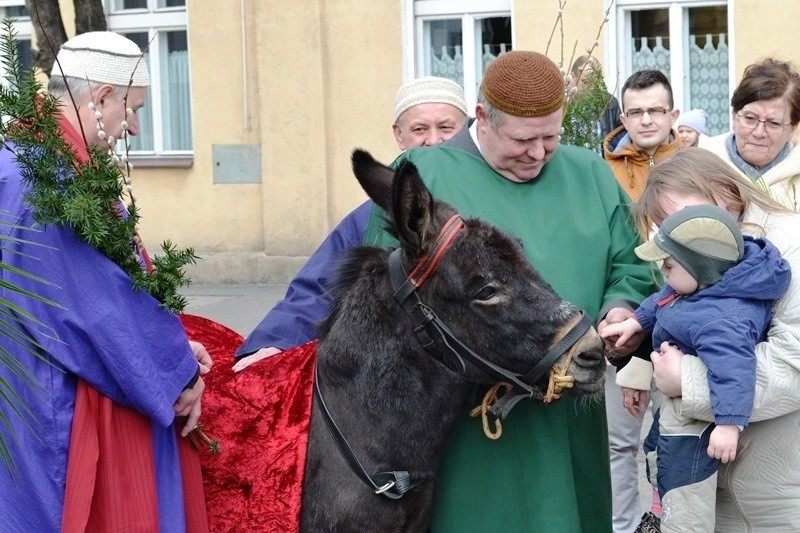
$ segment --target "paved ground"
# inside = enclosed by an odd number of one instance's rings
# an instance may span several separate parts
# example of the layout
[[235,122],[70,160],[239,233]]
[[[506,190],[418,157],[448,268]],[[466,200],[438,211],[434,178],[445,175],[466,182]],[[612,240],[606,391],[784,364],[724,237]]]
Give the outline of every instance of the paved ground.
[[[227,326],[246,337],[260,321],[269,309],[285,294],[286,284],[263,284],[261,285],[193,285],[181,291],[190,300],[186,312],[210,318]],[[643,454],[639,453],[640,471],[640,492],[642,499],[642,512],[648,510],[651,498],[651,488],[644,479],[644,463]],[[649,429],[652,418],[648,411],[643,426],[643,432]]]
[[206,317],[221,323],[245,336],[250,333],[274,304],[285,295],[286,284],[238,285],[225,285],[193,285],[181,291],[187,298],[189,302],[185,312]]

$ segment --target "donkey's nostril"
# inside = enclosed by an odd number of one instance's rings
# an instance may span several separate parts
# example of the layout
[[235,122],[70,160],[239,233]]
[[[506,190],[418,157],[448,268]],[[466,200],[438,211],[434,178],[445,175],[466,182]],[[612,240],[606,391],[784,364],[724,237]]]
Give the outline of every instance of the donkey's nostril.
[[599,362],[604,358],[604,354],[602,348],[598,349],[593,348],[588,350],[581,352],[578,359],[587,362]]

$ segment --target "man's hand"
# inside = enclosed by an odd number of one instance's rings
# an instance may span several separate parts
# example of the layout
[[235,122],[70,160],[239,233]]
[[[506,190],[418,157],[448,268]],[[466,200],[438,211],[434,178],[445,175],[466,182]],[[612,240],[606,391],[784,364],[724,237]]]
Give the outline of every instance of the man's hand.
[[[630,355],[641,343],[644,337],[644,332],[638,332],[633,335],[619,347],[615,345],[617,340],[616,336],[605,338],[605,350],[608,358],[622,357]],[[597,331],[602,336],[603,330],[610,324],[614,324],[622,322],[634,314],[631,310],[624,308],[612,308],[598,325]]]
[[203,344],[195,341],[189,340],[190,347],[200,366],[200,374],[203,375],[207,373],[211,370],[213,363],[209,354]]
[[657,388],[667,397],[679,397],[682,395],[681,374],[681,359],[684,354],[678,349],[667,342],[663,342],[660,347],[660,352],[653,351],[651,355],[651,359],[653,364],[653,377]]
[[725,463],[731,462],[735,460],[739,435],[739,430],[737,425],[719,425],[711,432],[709,446],[707,452],[709,456]]
[[194,386],[183,391],[174,405],[174,411],[177,416],[182,416],[187,417],[186,424],[181,430],[181,436],[186,437],[198,424],[201,412],[201,397],[205,387],[202,378],[198,378]]
[[266,358],[283,352],[281,350],[274,347],[266,347],[261,349],[260,349],[254,353],[240,359],[234,364],[233,369],[236,372],[240,372],[249,366]]
[[647,409],[649,401],[649,391],[633,389],[621,386],[623,405],[633,417],[638,417],[643,410]]

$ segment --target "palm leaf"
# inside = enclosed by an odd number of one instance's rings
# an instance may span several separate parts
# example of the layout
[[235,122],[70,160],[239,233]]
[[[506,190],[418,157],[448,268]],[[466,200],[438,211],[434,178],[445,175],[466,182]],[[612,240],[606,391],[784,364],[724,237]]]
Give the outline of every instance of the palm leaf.
[[[45,387],[10,350],[11,344],[23,347],[32,357],[36,357],[50,364],[44,355],[45,351],[41,345],[27,333],[29,327],[34,326],[39,330],[52,331],[52,338],[57,338],[53,330],[15,302],[0,295],[0,366],[5,367],[8,375],[13,375],[26,387],[38,394],[47,394]],[[9,449],[8,437],[14,439],[12,420],[8,416],[17,417],[29,428],[35,420],[34,415],[25,403],[19,391],[15,390],[6,378],[0,377],[0,401],[8,406],[8,415],[4,411],[0,411],[0,425],[6,428],[7,432],[0,432],[0,459],[13,476],[17,471]],[[22,299],[32,299],[53,306],[60,307],[57,303],[19,286],[5,279],[0,279],[0,289],[5,294],[15,294]],[[48,281],[0,260],[0,271],[22,278],[32,280],[43,285],[50,285]],[[37,245],[18,237],[5,235],[0,238],[0,242],[30,245]],[[6,246],[0,246],[0,258],[11,254],[26,255],[10,249]],[[25,230],[26,228],[0,220],[0,226],[12,229]]]

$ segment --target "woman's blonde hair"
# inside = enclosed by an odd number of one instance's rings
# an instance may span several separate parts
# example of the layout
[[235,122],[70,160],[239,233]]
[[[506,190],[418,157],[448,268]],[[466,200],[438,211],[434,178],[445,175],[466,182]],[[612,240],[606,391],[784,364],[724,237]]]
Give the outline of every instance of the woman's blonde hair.
[[672,157],[655,165],[648,176],[645,188],[634,208],[634,215],[636,227],[643,239],[647,239],[654,223],[662,221],[666,216],[662,203],[665,193],[677,193],[701,196],[715,204],[724,203],[729,209],[744,214],[751,202],[769,213],[789,213],[793,212],[767,196],[713,153],[701,148],[690,147],[679,151]]

